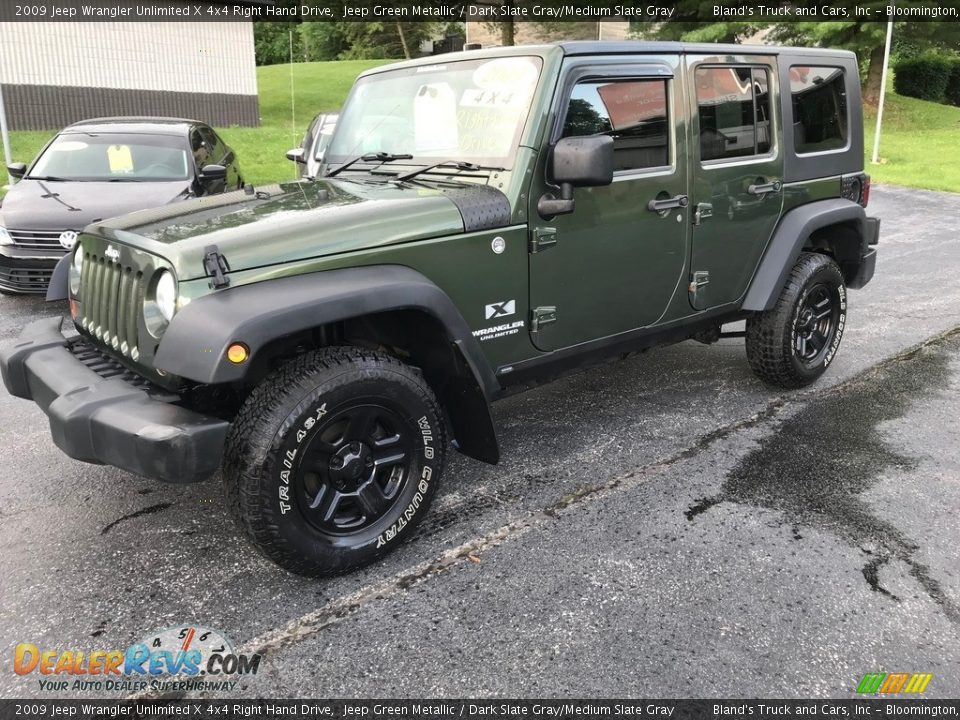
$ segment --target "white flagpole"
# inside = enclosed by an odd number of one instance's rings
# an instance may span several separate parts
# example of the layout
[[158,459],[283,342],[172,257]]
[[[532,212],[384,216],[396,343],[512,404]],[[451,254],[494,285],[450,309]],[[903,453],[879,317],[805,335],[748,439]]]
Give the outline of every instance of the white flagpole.
[[888,21],[883,62],[881,84],[872,157],[871,163],[876,165],[879,161],[879,148],[881,133],[882,120],[887,82],[893,25],[893,15],[892,12]]
[[[3,98],[2,89],[0,89],[0,136],[2,136],[2,143],[5,162],[5,166],[11,164],[13,161],[11,154],[9,134]],[[13,184],[13,178],[7,169],[8,184]]]

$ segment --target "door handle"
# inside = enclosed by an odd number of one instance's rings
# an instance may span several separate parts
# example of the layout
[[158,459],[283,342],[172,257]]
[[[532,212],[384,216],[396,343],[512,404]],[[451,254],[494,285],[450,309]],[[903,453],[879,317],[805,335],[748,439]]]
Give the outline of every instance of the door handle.
[[782,183],[778,180],[774,180],[769,182],[763,183],[752,184],[748,186],[748,193],[754,195],[761,195],[769,193],[776,193],[781,191]]
[[653,212],[662,212],[676,208],[685,208],[688,204],[688,197],[685,195],[677,195],[677,196],[661,199],[654,199],[649,201],[647,205],[647,209]]

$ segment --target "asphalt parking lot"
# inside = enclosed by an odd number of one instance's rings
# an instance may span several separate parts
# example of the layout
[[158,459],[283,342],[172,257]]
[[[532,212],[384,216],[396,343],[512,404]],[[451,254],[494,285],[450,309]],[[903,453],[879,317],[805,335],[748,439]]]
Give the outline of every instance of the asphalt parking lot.
[[[927,697],[958,697],[960,688],[960,250],[955,228],[960,196],[877,186],[869,210],[883,219],[877,277],[866,289],[851,293],[848,326],[839,355],[819,384],[800,392],[774,392],[752,377],[739,339],[708,346],[688,342],[574,376],[506,400],[495,406],[504,460],[495,468],[454,455],[439,495],[417,538],[375,566],[342,578],[321,582],[291,576],[259,557],[231,526],[217,482],[183,487],[152,484],[116,470],[73,462],[53,447],[43,413],[27,402],[0,393],[0,697],[43,695],[35,678],[12,673],[14,646],[25,641],[49,648],[120,649],[158,629],[189,622],[220,629],[245,650],[266,653],[261,671],[240,681],[233,694],[251,697],[738,697],[850,697],[866,672],[930,672]],[[7,343],[31,317],[58,312],[37,299],[1,297],[0,338]]]

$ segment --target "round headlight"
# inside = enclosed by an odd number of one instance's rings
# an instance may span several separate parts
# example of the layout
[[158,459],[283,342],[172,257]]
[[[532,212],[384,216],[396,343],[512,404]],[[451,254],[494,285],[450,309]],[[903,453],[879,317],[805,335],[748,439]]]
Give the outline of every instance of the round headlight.
[[79,292],[82,272],[83,258],[82,247],[77,247],[70,267],[69,280],[70,290],[73,295],[77,296]]
[[176,300],[176,285],[173,274],[166,270],[162,270],[156,284],[155,295],[155,299],[158,309],[167,322],[171,320],[175,312]]

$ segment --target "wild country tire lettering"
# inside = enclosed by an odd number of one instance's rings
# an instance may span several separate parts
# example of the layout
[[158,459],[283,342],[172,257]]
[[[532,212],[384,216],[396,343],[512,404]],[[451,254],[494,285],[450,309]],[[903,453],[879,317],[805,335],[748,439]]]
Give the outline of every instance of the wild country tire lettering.
[[828,366],[832,361],[839,347],[843,334],[845,326],[846,308],[846,288],[842,285],[838,288],[840,300],[840,311],[837,328],[831,345],[825,357],[825,366]]
[[[424,464],[417,490],[403,514],[391,527],[378,537],[377,548],[381,547],[396,537],[406,526],[416,513],[420,506],[428,489],[433,473],[431,466]],[[435,455],[435,450],[433,446],[434,439],[431,426],[426,416],[419,418],[418,424],[424,443],[424,456],[428,459],[433,459]]]

